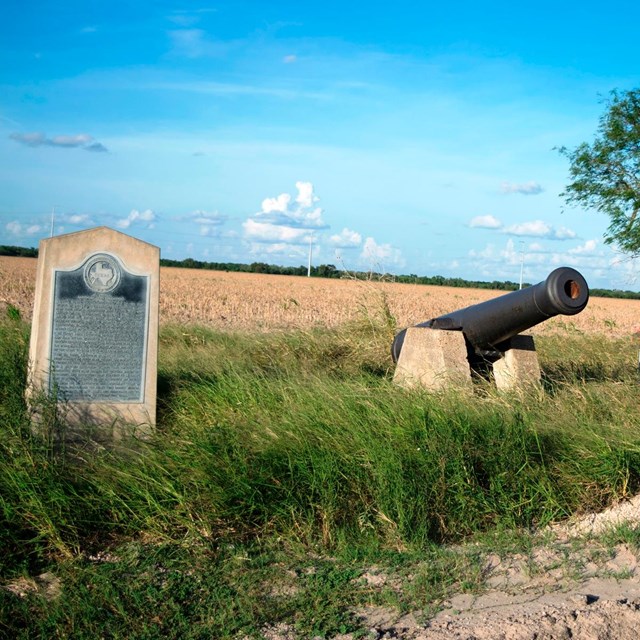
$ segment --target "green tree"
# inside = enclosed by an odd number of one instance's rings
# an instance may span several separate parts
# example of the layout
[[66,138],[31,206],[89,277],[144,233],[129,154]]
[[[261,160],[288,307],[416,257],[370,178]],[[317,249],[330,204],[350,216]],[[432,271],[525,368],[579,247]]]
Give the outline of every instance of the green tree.
[[561,195],[568,204],[584,206],[609,215],[610,224],[604,236],[606,243],[617,245],[623,252],[636,256],[640,255],[640,144],[640,89],[623,91],[613,90],[605,101],[606,108],[600,119],[596,137],[591,144],[583,143],[572,150],[562,146],[558,151],[570,160],[570,182]]

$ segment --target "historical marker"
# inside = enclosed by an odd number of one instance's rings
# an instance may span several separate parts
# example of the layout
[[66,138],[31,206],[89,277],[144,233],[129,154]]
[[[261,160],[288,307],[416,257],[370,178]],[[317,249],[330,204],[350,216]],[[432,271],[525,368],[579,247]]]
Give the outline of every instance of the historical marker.
[[159,279],[159,248],[105,227],[95,229],[46,239],[40,243],[30,355],[32,371],[31,390],[43,391],[68,408],[67,418],[73,423],[115,426],[126,424],[141,427],[143,433],[155,423]]

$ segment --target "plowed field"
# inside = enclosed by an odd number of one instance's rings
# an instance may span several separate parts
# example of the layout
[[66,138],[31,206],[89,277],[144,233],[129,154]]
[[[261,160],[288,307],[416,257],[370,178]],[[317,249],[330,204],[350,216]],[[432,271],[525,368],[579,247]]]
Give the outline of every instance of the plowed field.
[[[168,268],[161,268],[160,323],[196,324],[231,330],[263,331],[317,327],[333,328],[349,322],[378,317],[387,309],[396,319],[399,327],[416,323],[505,293],[496,291],[403,284],[387,282],[366,282],[347,279],[337,280]],[[634,336],[640,331],[640,300],[592,298],[586,310],[576,316],[551,319],[535,329],[534,334],[558,330],[605,334],[613,337]],[[18,307],[26,320],[31,318],[34,293],[36,260],[29,258],[0,257],[0,302]]]

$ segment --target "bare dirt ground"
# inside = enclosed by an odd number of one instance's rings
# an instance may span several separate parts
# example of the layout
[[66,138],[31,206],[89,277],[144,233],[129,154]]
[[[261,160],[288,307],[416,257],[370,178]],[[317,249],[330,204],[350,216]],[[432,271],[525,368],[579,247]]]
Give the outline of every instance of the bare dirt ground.
[[597,640],[635,640],[640,637],[640,550],[625,544],[606,546],[601,537],[614,527],[624,524],[634,527],[640,525],[640,495],[602,513],[589,515],[566,525],[554,527],[546,533],[546,540],[527,556],[517,555],[507,557],[489,556],[484,568],[485,588],[480,594],[461,593],[444,602],[440,611],[429,620],[421,620],[419,615],[410,614],[399,617],[389,610],[374,608],[360,612],[372,638],[381,639],[394,638],[412,640],[551,640],[562,639]]
[[[606,544],[606,532],[623,523],[636,528],[640,523],[640,495],[602,513],[589,515],[567,525],[557,526],[542,533],[540,544],[534,545],[530,553],[501,556],[490,553],[483,568],[484,585],[472,593],[459,593],[442,602],[435,614],[423,611],[400,614],[394,609],[382,607],[367,607],[356,612],[368,633],[365,637],[369,640],[632,640],[640,639],[640,550],[628,544]],[[265,640],[298,640],[299,636],[286,623],[262,630]],[[390,586],[385,575],[374,568],[364,576],[371,588]],[[335,635],[335,640],[354,640],[354,634]]]

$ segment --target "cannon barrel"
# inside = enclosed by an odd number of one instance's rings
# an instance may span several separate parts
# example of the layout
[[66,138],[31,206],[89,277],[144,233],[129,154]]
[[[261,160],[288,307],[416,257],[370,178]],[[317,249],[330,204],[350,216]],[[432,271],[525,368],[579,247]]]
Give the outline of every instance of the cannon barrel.
[[[584,278],[577,270],[567,267],[556,268],[543,282],[475,305],[464,308],[419,324],[414,326],[446,330],[459,330],[463,332],[468,344],[480,355],[487,352],[496,351],[501,343],[523,331],[529,329],[547,319],[557,315],[575,315],[584,309],[589,299],[589,288]],[[397,362],[405,337],[406,329],[397,334],[392,345],[392,358]]]

